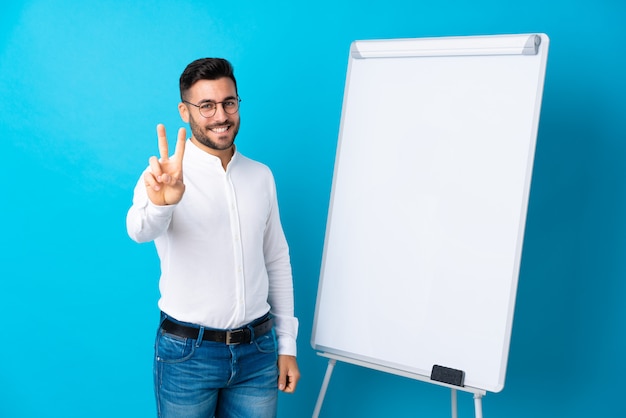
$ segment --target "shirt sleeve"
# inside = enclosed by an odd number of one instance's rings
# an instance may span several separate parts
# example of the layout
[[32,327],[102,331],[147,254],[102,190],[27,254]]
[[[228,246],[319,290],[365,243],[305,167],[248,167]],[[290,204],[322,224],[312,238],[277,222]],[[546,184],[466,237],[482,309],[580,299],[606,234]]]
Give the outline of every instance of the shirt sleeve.
[[148,197],[142,175],[137,183],[134,190],[133,202],[127,214],[126,221],[127,231],[130,238],[139,243],[148,242],[153,240],[165,232],[169,225],[176,205],[158,206],[152,203]]
[[275,319],[275,325],[278,341],[278,354],[296,356],[297,352],[296,342],[298,331],[298,320],[294,315],[294,294],[292,274],[288,245],[281,225],[274,181],[272,176],[271,180],[272,196],[271,208],[265,235],[264,246],[265,262],[269,280],[269,292],[268,301],[271,307],[270,311]]

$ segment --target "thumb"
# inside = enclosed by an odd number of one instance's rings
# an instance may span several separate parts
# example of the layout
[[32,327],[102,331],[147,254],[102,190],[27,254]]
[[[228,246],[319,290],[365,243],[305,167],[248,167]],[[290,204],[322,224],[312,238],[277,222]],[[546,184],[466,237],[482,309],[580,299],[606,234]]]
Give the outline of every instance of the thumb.
[[284,391],[286,387],[287,383],[287,376],[285,372],[283,371],[281,371],[279,375],[278,384],[278,389],[282,391]]

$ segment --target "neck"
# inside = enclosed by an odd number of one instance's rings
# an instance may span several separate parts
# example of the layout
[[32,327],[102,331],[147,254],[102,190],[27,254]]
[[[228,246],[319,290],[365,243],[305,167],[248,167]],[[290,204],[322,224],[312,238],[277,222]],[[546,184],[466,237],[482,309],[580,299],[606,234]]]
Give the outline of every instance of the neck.
[[217,157],[221,160],[222,166],[225,171],[228,164],[231,160],[234,154],[235,150],[235,144],[231,145],[229,148],[222,150],[215,149],[207,146],[199,142],[196,138],[192,136],[191,141],[199,148],[205,152],[212,155]]

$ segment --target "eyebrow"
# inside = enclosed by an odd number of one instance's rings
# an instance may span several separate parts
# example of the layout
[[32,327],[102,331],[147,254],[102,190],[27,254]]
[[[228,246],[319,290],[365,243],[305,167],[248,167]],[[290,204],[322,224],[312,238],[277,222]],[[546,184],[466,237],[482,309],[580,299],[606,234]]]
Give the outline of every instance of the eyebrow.
[[[218,103],[217,101],[210,99],[204,99],[206,100],[202,100],[197,104],[212,103]],[[229,96],[225,98],[221,101],[236,100],[237,98],[237,96]]]

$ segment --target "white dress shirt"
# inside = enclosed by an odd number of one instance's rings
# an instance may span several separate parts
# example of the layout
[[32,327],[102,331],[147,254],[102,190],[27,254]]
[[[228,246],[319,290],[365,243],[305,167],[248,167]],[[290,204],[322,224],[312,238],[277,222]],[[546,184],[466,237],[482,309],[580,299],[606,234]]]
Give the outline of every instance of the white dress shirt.
[[181,200],[177,205],[156,206],[148,198],[143,177],[139,179],[134,192],[133,204],[127,215],[127,228],[129,236],[137,242],[146,242],[154,240],[161,264],[159,309],[178,320],[217,329],[229,329],[241,327],[271,311],[274,317],[279,346],[279,354],[296,355],[296,343],[298,320],[294,316],[293,285],[288,247],[280,221],[274,178],[268,167],[235,152],[225,171],[222,166],[220,159],[203,151],[187,139],[183,161],[183,178],[186,188]]

